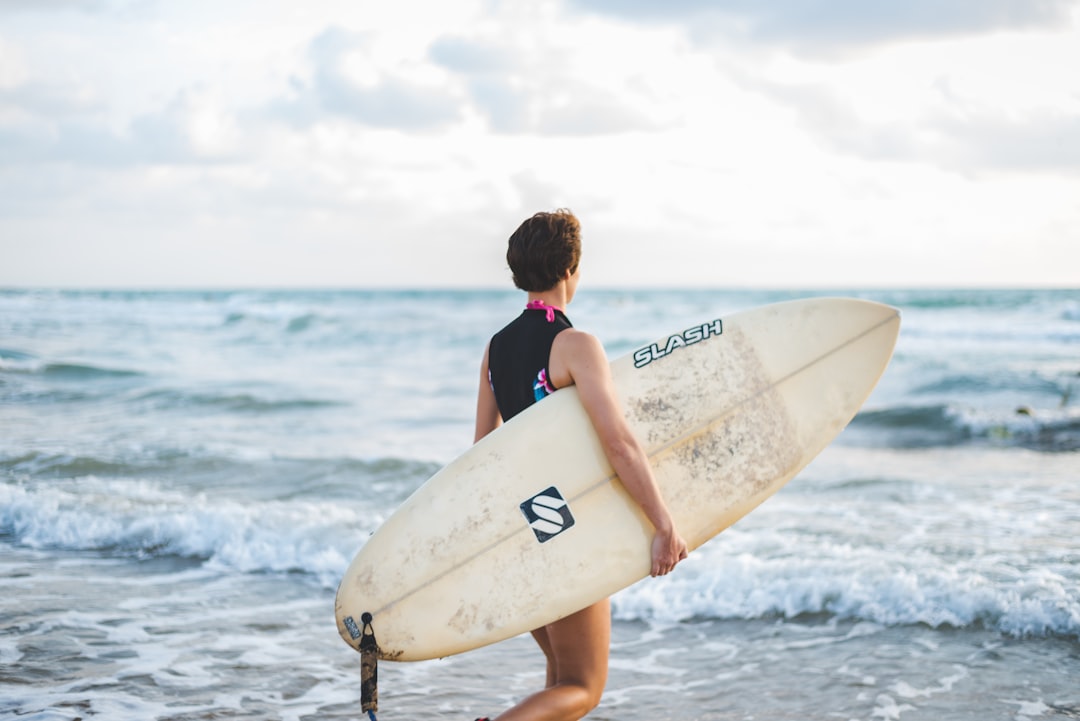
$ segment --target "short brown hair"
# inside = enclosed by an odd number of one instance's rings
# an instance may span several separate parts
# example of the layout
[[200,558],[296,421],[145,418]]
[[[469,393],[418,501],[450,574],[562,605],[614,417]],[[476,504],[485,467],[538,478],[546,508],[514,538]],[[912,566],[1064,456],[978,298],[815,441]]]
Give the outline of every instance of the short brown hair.
[[581,254],[580,224],[572,212],[566,209],[559,209],[551,213],[539,212],[524,221],[508,239],[507,262],[512,272],[515,285],[522,290],[529,292],[542,292],[554,287],[568,270],[572,273],[577,270]]

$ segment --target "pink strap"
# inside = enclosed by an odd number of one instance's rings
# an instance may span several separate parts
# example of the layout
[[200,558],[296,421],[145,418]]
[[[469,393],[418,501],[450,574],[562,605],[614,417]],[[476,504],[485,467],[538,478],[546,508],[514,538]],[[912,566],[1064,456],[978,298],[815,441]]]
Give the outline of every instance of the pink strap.
[[526,309],[533,310],[546,310],[546,319],[548,323],[553,323],[555,320],[555,311],[563,312],[563,309],[549,305],[538,299],[527,303]]

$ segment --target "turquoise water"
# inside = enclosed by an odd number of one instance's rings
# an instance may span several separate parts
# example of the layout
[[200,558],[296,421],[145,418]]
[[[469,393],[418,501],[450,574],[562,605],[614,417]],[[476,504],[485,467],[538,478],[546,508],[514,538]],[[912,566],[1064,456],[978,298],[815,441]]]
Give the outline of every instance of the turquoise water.
[[[40,719],[358,718],[358,658],[335,634],[332,597],[341,572],[372,530],[428,476],[469,446],[480,357],[487,337],[520,311],[523,295],[499,291],[384,291],[88,292],[0,290],[0,717]],[[912,719],[1077,718],[1080,710],[1080,408],[1080,291],[892,290],[837,292],[897,305],[904,321],[893,363],[861,413],[839,439],[775,498],[697,552],[669,578],[644,582],[616,595],[611,682],[595,718],[769,719]],[[524,637],[444,661],[381,666],[382,719],[491,716],[542,679],[538,654]],[[717,315],[813,293],[766,291],[594,291],[584,288],[568,311],[575,324],[600,336],[612,357]]]

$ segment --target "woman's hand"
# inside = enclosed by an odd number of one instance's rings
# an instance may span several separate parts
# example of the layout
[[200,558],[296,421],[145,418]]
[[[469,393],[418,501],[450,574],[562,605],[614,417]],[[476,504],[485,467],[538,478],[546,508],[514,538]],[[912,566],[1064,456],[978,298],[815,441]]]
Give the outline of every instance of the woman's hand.
[[674,529],[655,532],[651,549],[652,557],[652,563],[650,575],[654,577],[666,575],[672,571],[677,564],[688,556],[688,547],[684,540]]

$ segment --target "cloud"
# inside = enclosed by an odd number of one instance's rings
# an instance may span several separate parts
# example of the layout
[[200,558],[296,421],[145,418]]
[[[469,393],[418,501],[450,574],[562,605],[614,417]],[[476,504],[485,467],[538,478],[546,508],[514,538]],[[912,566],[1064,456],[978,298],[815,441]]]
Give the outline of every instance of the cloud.
[[508,47],[480,40],[471,40],[458,36],[443,36],[434,40],[429,49],[429,55],[434,62],[456,72],[466,75],[482,75],[490,73],[510,73],[525,69],[519,58],[519,54]]
[[1039,112],[1012,117],[1001,114],[985,115],[975,118],[948,117],[939,120],[937,126],[948,138],[943,147],[926,149],[933,150],[962,168],[1067,173],[1080,176],[1080,118],[1073,114],[1054,112]]
[[1072,12],[1077,6],[1076,0],[906,0],[902,2],[868,2],[864,0],[696,0],[671,0],[662,3],[649,0],[569,0],[570,7],[641,23],[669,22],[685,26],[692,36],[710,39],[717,35],[744,38],[753,42],[791,47],[798,50],[816,52],[867,45],[887,41],[980,33],[995,30],[1011,30],[1068,26]]
[[0,111],[15,119],[0,123],[0,166],[43,162],[108,167],[162,164],[215,163],[236,159],[241,137],[231,117],[217,107],[210,97],[183,90],[165,107],[158,111],[134,117],[123,130],[112,129],[105,116],[104,104],[90,93],[54,85],[29,83],[10,90],[0,91]]
[[299,126],[311,125],[327,115],[374,127],[420,131],[444,128],[460,119],[459,99],[444,86],[431,81],[412,78],[400,69],[382,67],[374,57],[372,35],[365,33],[353,32],[337,27],[329,27],[309,43],[308,56],[313,68],[310,80],[293,79],[294,98],[271,105],[271,115],[285,119]]
[[50,14],[55,15],[68,14],[91,15],[101,17],[126,18],[136,20],[155,16],[159,0],[0,0],[0,15],[39,15]]
[[151,17],[155,14],[159,0],[0,0],[0,14],[15,14],[74,13],[135,19]]
[[[1080,158],[1076,30],[1055,32],[1070,4],[1058,0],[880,3],[719,0],[558,0],[548,3],[473,3],[469,8],[438,2],[314,5],[299,13],[289,3],[229,6],[137,0],[0,0],[0,258],[39,248],[40,268],[0,263],[6,282],[269,283],[489,283],[505,275],[499,248],[504,235],[532,211],[567,205],[587,219],[596,277],[611,283],[646,275],[651,282],[799,279],[804,259],[774,267],[788,247],[808,247],[821,257],[921,238],[922,248],[974,247],[975,238],[1009,247],[1051,248],[1075,241]],[[746,280],[726,250],[701,261],[721,239],[746,256]],[[926,282],[917,266],[886,269],[898,278]],[[659,239],[665,252],[645,268],[638,257]],[[1047,262],[1048,277],[1061,277],[1061,258]],[[218,262],[224,247],[234,267]]]
[[9,83],[0,83],[0,117],[36,117],[46,120],[50,118],[69,118],[90,113],[101,113],[104,109],[104,105],[90,87],[63,83],[30,81],[23,77]]
[[0,13],[35,12],[51,12],[71,10],[96,12],[104,8],[104,3],[98,0],[4,0],[0,4]]
[[557,88],[548,88],[541,82],[497,75],[475,77],[469,80],[470,96],[477,110],[486,117],[493,131],[502,134],[533,134],[545,136],[597,136],[656,129],[657,125],[641,113],[624,103],[610,91],[583,83],[570,81],[559,84]]
[[466,88],[471,107],[487,120],[491,130],[500,134],[532,134],[546,136],[596,136],[657,129],[659,125],[626,101],[625,87],[622,96],[595,83],[587,82],[564,61],[567,49],[544,44],[531,50],[512,45],[512,39],[495,41],[457,36],[444,36],[434,40],[428,54],[433,62],[460,78]]
[[913,117],[888,116],[883,118],[870,118],[862,110],[858,93],[846,92],[843,87],[774,81],[763,77],[732,72],[743,87],[768,98],[793,112],[804,129],[832,150],[870,160],[916,162],[959,173],[1000,172],[1015,171],[1080,175],[1080,118],[1074,113],[1044,108],[1010,108],[1006,110],[953,97],[946,82],[941,84],[936,102],[928,103]]

